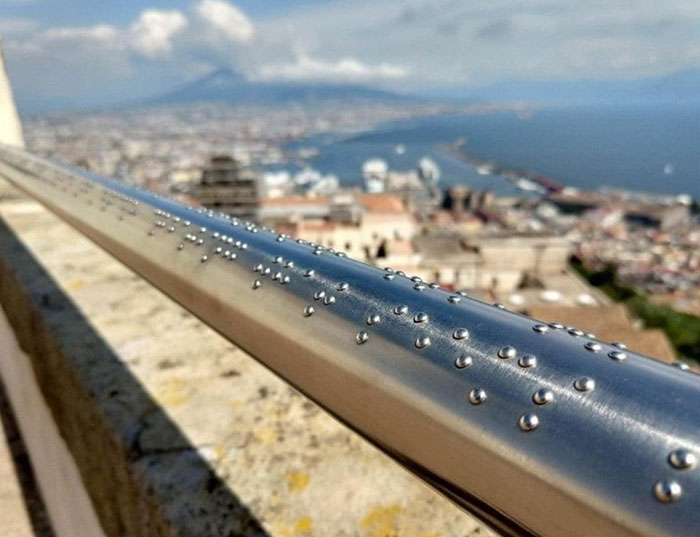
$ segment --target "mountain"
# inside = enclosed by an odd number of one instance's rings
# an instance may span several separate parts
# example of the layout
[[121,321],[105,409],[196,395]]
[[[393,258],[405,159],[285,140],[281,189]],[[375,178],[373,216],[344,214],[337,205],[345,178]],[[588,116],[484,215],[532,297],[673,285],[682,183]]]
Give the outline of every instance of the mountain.
[[175,90],[150,100],[147,104],[173,104],[212,101],[218,101],[236,104],[284,104],[294,102],[307,103],[333,100],[376,101],[418,101],[416,98],[359,85],[349,84],[270,82],[250,82],[238,73],[229,69],[221,69]]
[[663,76],[629,80],[522,81],[511,81],[473,88],[454,88],[434,93],[433,97],[457,99],[475,98],[499,101],[521,101],[538,104],[609,105],[659,105],[700,104],[700,70],[695,69],[678,72]]

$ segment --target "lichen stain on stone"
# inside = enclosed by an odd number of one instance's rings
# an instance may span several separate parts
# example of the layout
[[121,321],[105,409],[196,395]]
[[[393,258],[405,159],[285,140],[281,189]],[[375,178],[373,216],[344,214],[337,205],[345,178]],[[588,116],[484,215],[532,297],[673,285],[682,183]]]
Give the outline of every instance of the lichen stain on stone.
[[312,521],[310,517],[306,516],[299,519],[296,523],[294,527],[294,535],[310,535],[312,530]]
[[290,473],[285,476],[286,481],[289,488],[291,492],[300,492],[308,486],[310,479],[310,475],[303,473]]
[[243,400],[234,400],[230,403],[231,407],[235,410],[238,410],[242,408],[244,405],[245,404]]
[[275,443],[278,439],[278,433],[274,429],[268,428],[262,428],[254,431],[254,438],[259,442],[265,444]]
[[403,509],[397,505],[392,505],[388,506],[381,506],[373,507],[361,522],[360,526],[365,530],[364,537],[399,537],[399,531],[396,523],[396,519]]
[[173,407],[185,404],[189,399],[188,387],[185,381],[179,377],[171,379],[157,391],[156,398],[162,405]]
[[82,279],[74,279],[68,282],[67,281],[66,287],[67,289],[73,291],[78,290],[85,286],[86,282]]

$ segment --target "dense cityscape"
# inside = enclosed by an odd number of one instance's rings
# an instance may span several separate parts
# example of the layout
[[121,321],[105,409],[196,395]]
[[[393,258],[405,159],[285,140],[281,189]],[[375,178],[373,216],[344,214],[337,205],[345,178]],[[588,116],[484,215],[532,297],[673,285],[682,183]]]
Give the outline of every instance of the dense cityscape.
[[[644,297],[645,302],[694,322],[700,314],[700,222],[693,199],[616,190],[584,191],[532,173],[522,175],[460,152],[459,139],[451,149],[479,174],[505,179],[520,189],[522,196],[497,196],[488,189],[475,192],[466,181],[460,184],[441,184],[439,166],[427,156],[420,158],[413,169],[391,170],[386,161],[371,154],[357,171],[358,186],[345,185],[332,173],[323,174],[314,168],[314,160],[323,149],[307,144],[289,145],[325,133],[355,133],[389,121],[447,113],[485,114],[506,110],[526,115],[523,105],[469,105],[378,103],[335,103],[286,107],[237,107],[214,103],[35,117],[24,125],[29,150],[176,196],[184,201],[259,221],[286,233],[341,250],[358,259],[397,270],[545,320],[575,325],[582,315],[622,322],[627,330],[642,330],[646,335],[631,339],[648,342],[638,350],[666,359],[698,358],[698,341],[670,333],[663,321],[637,317],[641,311],[622,311],[613,303],[619,297],[589,283],[598,274],[612,271],[614,286]],[[396,153],[406,149],[398,143]]]

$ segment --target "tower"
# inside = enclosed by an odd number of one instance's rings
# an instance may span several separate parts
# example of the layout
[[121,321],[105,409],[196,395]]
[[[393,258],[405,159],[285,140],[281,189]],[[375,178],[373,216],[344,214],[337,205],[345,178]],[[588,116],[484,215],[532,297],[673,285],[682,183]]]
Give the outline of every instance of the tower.
[[10,82],[5,69],[4,57],[2,53],[2,39],[0,35],[0,143],[20,147],[24,147],[24,142],[20,120],[17,112]]

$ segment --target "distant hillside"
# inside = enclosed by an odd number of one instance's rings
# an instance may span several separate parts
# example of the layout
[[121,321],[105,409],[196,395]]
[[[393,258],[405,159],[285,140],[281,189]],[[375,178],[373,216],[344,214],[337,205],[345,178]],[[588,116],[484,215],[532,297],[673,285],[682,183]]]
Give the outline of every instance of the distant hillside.
[[418,101],[418,98],[411,97],[359,85],[343,84],[271,82],[250,82],[234,70],[220,69],[207,76],[154,99],[149,100],[148,104],[172,104],[211,101],[225,102],[235,104],[283,104],[293,102],[307,103],[333,100],[378,101]]
[[534,103],[618,105],[700,104],[700,69],[682,71],[665,76],[632,80],[586,80],[564,81],[511,81],[474,88],[455,88],[443,90],[434,93],[435,97],[458,99],[475,98],[499,101],[522,101]]

